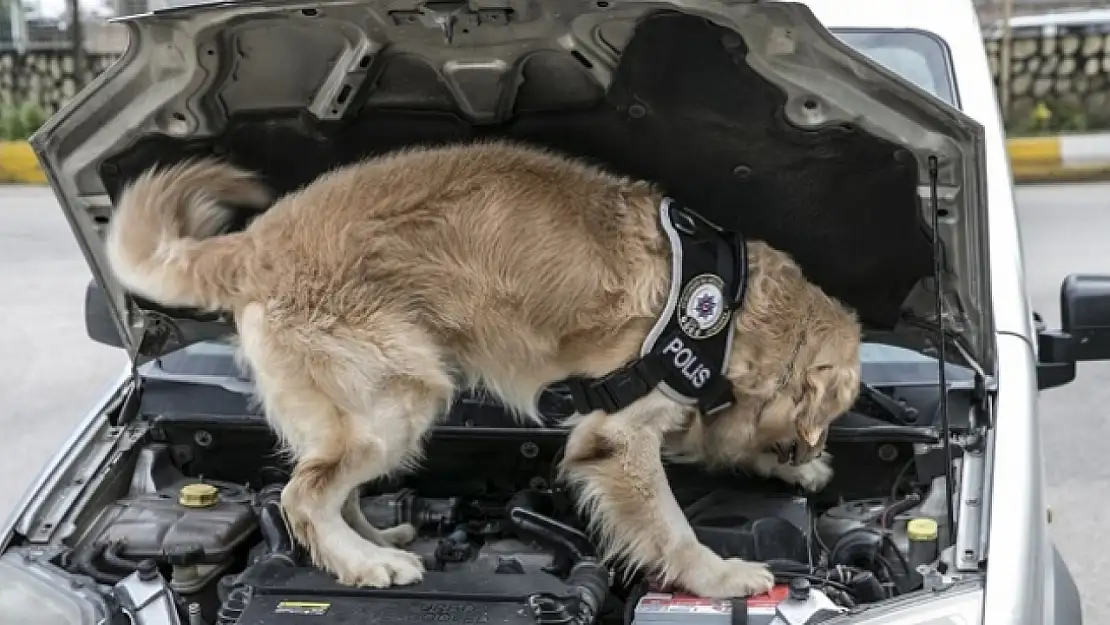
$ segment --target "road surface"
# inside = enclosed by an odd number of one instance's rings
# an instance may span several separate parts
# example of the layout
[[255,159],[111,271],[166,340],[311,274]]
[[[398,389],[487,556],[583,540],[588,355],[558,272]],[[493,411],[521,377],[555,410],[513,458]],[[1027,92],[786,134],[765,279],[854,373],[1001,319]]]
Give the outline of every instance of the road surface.
[[126,361],[120,351],[91,342],[85,335],[83,317],[84,290],[91,276],[52,193],[47,188],[0,186],[0,322],[0,503],[0,519],[5,519],[43,465],[67,437],[72,427],[107,389],[107,385],[118,379]]
[[[81,304],[88,273],[50,192],[39,188],[0,187],[0,285],[0,317],[4,322],[0,332],[0,424],[0,517],[5,517],[50,454],[62,443],[72,426],[118,376],[125,360],[116,350],[94,344],[84,336]],[[1098,545],[1110,534],[1105,526],[1110,513],[1110,463],[1105,460],[1110,433],[1110,363],[1081,364],[1078,380],[1069,386],[1045,392],[1041,400],[1047,483],[1054,514],[1053,535],[1077,578],[1084,598],[1087,623],[1110,622],[1110,601],[1100,587],[1110,572],[1110,560]],[[1053,327],[1058,323],[1058,283],[1069,272],[1110,272],[1110,184],[1027,187],[1018,190],[1029,286],[1034,306]]]

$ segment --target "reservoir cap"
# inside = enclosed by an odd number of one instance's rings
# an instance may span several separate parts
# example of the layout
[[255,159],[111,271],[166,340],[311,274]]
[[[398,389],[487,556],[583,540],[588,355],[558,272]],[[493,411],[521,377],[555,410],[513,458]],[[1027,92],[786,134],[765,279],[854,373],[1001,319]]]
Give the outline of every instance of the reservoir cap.
[[912,541],[928,541],[937,539],[938,533],[938,524],[933,518],[916,518],[911,520],[907,523],[906,530],[908,539]]
[[183,506],[193,508],[199,508],[208,507],[214,505],[218,502],[218,489],[213,485],[201,483],[193,483],[182,487],[179,492],[179,503]]

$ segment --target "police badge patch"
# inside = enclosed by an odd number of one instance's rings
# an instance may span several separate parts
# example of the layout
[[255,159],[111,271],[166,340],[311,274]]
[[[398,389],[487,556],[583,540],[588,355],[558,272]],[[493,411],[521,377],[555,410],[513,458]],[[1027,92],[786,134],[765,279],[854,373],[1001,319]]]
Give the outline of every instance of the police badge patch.
[[695,340],[701,340],[714,336],[726,327],[731,317],[731,313],[723,295],[724,282],[718,275],[703,273],[693,278],[685,287],[680,297],[678,310],[679,324],[684,333]]

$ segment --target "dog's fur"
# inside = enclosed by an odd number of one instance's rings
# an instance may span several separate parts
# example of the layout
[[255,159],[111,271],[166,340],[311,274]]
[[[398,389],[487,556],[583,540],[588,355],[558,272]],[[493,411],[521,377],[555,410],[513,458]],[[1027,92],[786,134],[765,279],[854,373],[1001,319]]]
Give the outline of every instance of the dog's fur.
[[[234,312],[242,357],[252,373],[266,414],[296,461],[282,500],[292,530],[315,562],[347,584],[379,587],[419,581],[423,569],[417,557],[400,549],[415,535],[411,526],[374,529],[357,509],[357,486],[419,461],[422,440],[463,384],[483,385],[524,418],[536,417],[536,397],[544,386],[574,374],[601,376],[634,358],[665,303],[670,277],[670,250],[657,221],[661,194],[648,183],[624,179],[535,148],[498,143],[403,151],[333,171],[275,203],[251,174],[216,161],[199,160],[143,174],[122,195],[107,238],[107,254],[122,286],[163,304]],[[760,564],[720,558],[699,543],[676,503],[664,475],[660,448],[680,459],[745,469],[819,490],[831,476],[823,439],[831,420],[848,409],[858,391],[860,330],[854,314],[809,282],[789,256],[759,241],[749,242],[750,283],[736,326],[728,372],[738,403],[708,422],[656,391],[617,414],[576,416],[560,468],[598,529],[607,554],[706,597],[741,596],[769,589],[773,576]],[[223,235],[231,204],[265,210],[245,231]],[[802,464],[785,464],[766,450],[776,444],[800,444]]]

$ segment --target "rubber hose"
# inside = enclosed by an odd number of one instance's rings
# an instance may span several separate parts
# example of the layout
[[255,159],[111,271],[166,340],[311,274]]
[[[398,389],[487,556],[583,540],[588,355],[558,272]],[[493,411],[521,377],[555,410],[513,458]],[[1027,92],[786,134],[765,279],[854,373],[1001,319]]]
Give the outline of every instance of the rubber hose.
[[567,585],[573,587],[580,600],[578,613],[585,615],[587,611],[590,619],[582,622],[592,624],[608,595],[609,585],[609,570],[599,562],[591,558],[577,563],[572,569],[566,581]]
[[227,600],[222,603],[218,611],[215,625],[236,625],[252,599],[253,589],[249,586],[239,586],[234,588],[229,592]]
[[79,556],[75,564],[77,571],[90,577],[99,583],[109,585],[114,585],[123,579],[125,575],[117,574],[101,570],[93,563],[97,556],[103,553],[104,547],[98,547],[89,550]]
[[829,552],[829,564],[834,565],[840,565],[857,567],[870,571],[875,571],[883,542],[883,535],[876,530],[864,527],[851,530],[842,535]]
[[266,553],[262,559],[267,561],[286,560],[290,566],[295,563],[295,552],[296,546],[286,524],[281,507],[281,498],[282,484],[267,486],[259,495],[257,515],[260,530],[266,549]]
[[859,603],[873,603],[881,601],[887,598],[886,593],[881,583],[875,575],[869,571],[864,571],[854,574],[848,584]]
[[532,616],[537,625],[593,625],[597,620],[601,608],[608,596],[609,571],[599,562],[590,558],[576,564],[565,582],[574,590],[574,598],[567,601],[546,593],[529,596],[529,604],[533,611]]
[[578,530],[558,521],[521,507],[515,507],[510,510],[509,520],[515,528],[526,535],[544,543],[551,548],[560,550],[575,563],[591,558],[595,555],[593,546],[587,536]]
[[114,543],[107,546],[103,551],[102,558],[105,564],[109,567],[113,569],[125,571],[128,573],[135,571],[139,565],[138,561],[128,559],[122,555],[123,549],[123,544],[119,543]]
[[882,527],[887,528],[896,516],[917,506],[921,501],[920,495],[912,494],[903,499],[892,503],[881,512],[878,518]]

